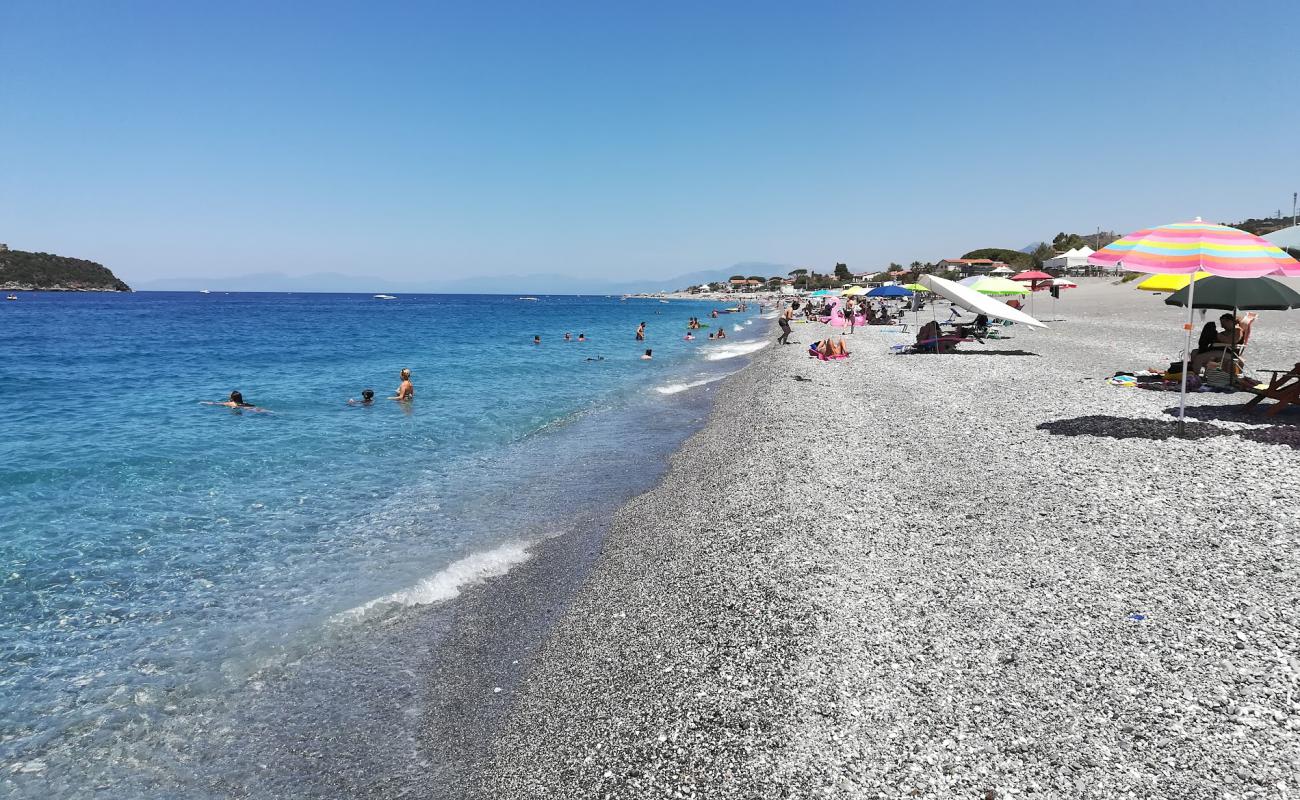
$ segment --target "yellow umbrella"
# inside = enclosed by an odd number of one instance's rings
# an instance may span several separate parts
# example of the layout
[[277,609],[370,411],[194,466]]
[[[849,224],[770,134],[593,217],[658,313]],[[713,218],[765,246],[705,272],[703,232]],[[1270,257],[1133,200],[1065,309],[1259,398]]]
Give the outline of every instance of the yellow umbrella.
[[[1135,287],[1140,290],[1154,292],[1174,292],[1186,287],[1192,282],[1192,276],[1185,274],[1155,274],[1145,279]],[[1210,272],[1198,271],[1195,275],[1195,280],[1200,280],[1209,276]]]
[[852,286],[842,292],[842,296],[855,296],[866,293],[868,291],[862,287]]
[[915,293],[920,292],[930,292],[930,289],[918,283],[903,284],[903,288],[909,289]]

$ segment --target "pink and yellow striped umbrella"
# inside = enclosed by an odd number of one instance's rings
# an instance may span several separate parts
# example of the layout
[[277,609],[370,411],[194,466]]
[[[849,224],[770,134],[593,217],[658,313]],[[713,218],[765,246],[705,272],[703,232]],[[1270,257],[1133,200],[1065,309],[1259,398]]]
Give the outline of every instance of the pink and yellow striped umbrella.
[[1170,274],[1190,274],[1200,271],[1229,278],[1250,278],[1273,274],[1300,276],[1300,263],[1271,243],[1257,236],[1227,226],[1203,222],[1198,217],[1195,221],[1170,224],[1131,233],[1089,256],[1089,262],[1103,266],[1120,266],[1131,271]]

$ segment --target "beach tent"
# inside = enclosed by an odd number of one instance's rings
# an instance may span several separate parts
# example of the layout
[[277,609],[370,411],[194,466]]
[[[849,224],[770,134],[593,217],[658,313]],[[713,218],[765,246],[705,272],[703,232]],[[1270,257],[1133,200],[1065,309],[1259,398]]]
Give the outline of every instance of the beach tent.
[[990,317],[1003,319],[1024,324],[1031,327],[1047,328],[1046,325],[1022,311],[1012,308],[1001,302],[968,287],[933,275],[921,275],[919,282],[956,305],[972,312],[985,314]]
[[868,290],[858,286],[851,286],[843,290],[842,295],[846,297],[855,296],[867,293]]
[[989,275],[1005,275],[1010,274],[1014,272],[1014,270],[1004,265],[993,269],[989,271]]
[[1194,276],[1170,274],[1158,274],[1150,276],[1137,284],[1136,289],[1144,291],[1157,292],[1172,292],[1185,288],[1194,280],[1198,281],[1210,276],[1209,272],[1197,272]]
[[1092,248],[1085,246],[1080,248],[1072,248],[1063,253],[1057,255],[1043,261],[1043,268],[1061,270],[1084,269],[1089,265],[1088,257],[1095,252]]
[[[1198,217],[1191,222],[1173,223],[1128,234],[1089,257],[1089,262],[1103,266],[1122,265],[1126,268],[1161,274],[1192,275],[1204,272],[1227,278],[1254,278],[1276,273],[1300,275],[1300,264],[1268,240],[1227,226],[1204,222]],[[1196,280],[1190,280],[1188,287],[1188,321],[1184,326],[1185,336],[1180,387],[1179,420],[1180,433],[1185,431],[1185,408],[1187,373],[1194,324]]]

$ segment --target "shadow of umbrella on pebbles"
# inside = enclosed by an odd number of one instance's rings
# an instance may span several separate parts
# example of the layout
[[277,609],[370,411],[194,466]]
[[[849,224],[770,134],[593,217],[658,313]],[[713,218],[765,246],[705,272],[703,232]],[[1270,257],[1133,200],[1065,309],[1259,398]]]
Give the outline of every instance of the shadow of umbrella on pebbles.
[[[1082,417],[1045,422],[1036,426],[1040,430],[1044,430],[1053,435],[1107,437],[1105,438],[1163,440],[1180,438],[1179,422],[1145,418],[1131,418],[1102,415],[1092,415]],[[1232,435],[1236,432],[1205,423],[1188,423],[1181,438],[1192,439],[1202,439],[1220,436]]]

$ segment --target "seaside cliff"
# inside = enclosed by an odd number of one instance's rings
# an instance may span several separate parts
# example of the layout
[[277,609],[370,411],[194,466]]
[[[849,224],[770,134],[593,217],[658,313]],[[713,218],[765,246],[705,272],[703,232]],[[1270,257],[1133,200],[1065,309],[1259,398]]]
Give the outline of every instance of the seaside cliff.
[[[1285,655],[1300,645],[1300,527],[1294,502],[1296,430],[1237,415],[1240,395],[1198,395],[1190,403],[1190,438],[1174,438],[1169,396],[1109,386],[1099,372],[1165,361],[1178,342],[1177,321],[1130,289],[1097,282],[1071,294],[1068,323],[1037,334],[1015,327],[1013,340],[965,345],[966,356],[887,355],[890,334],[859,328],[846,363],[809,362],[803,347],[832,331],[819,324],[795,325],[796,346],[769,348],[720,386],[710,423],[682,447],[663,483],[621,509],[581,591],[524,669],[507,717],[474,767],[467,793],[480,798],[617,798],[1008,797],[1031,791],[1054,797],[1199,796],[1210,786],[1228,796],[1252,796],[1258,786],[1300,791],[1300,705],[1291,702],[1300,664]],[[1264,312],[1271,337],[1255,357],[1280,364],[1300,346],[1300,334],[1277,312]],[[1207,480],[1203,465],[1250,463],[1250,499],[1233,480]]]
[[100,263],[46,253],[11,250],[6,246],[0,244],[0,290],[16,291],[130,292],[131,288]]

